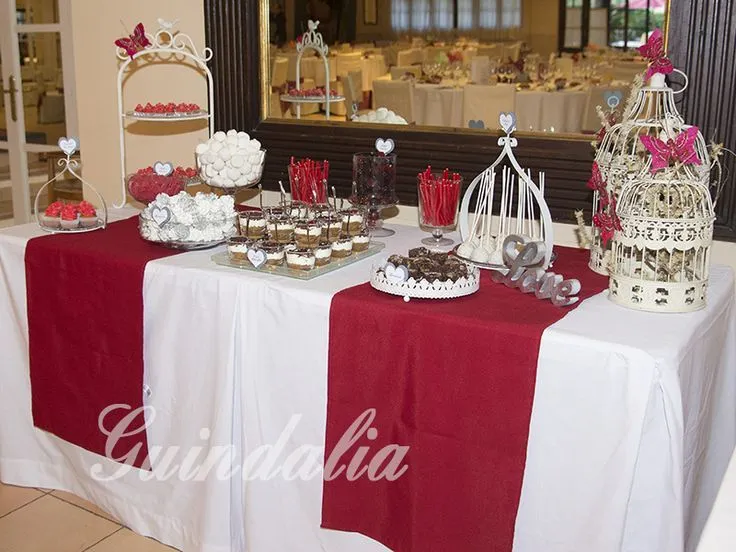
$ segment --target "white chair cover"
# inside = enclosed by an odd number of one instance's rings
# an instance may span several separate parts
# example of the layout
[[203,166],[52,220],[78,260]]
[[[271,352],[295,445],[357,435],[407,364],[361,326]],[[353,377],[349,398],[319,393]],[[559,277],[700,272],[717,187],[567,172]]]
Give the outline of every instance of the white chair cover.
[[274,59],[272,65],[272,69],[271,84],[272,88],[280,88],[285,85],[286,85],[289,65],[288,59],[280,57]]
[[469,121],[482,121],[486,128],[494,129],[498,128],[499,114],[503,112],[513,112],[515,108],[516,86],[511,84],[488,85],[476,84],[467,84],[464,90],[464,127],[470,127]]
[[347,76],[350,71],[361,70],[361,62],[362,56],[360,52],[351,52],[349,53],[338,53],[336,56],[336,63],[337,67],[336,76]]
[[438,58],[442,55],[446,55],[450,51],[450,47],[437,47],[432,46],[424,48],[424,57],[423,62],[432,63],[437,62]]
[[414,65],[416,66],[402,66],[392,67],[390,70],[391,80],[400,80],[408,73],[413,74],[417,78],[421,77],[421,67]]
[[489,57],[485,56],[477,56],[471,60],[470,79],[474,84],[487,84],[489,80],[491,66]]
[[519,42],[508,44],[504,46],[504,54],[505,58],[509,58],[514,61],[518,61],[521,56],[521,43]]
[[363,96],[362,84],[363,80],[361,71],[351,71],[347,76],[343,78],[343,92],[346,98],[345,103],[346,116],[349,120],[354,113],[353,110],[353,106],[361,103]]
[[397,60],[396,64],[400,66],[404,66],[416,64],[422,64],[424,61],[424,55],[422,50],[417,48],[411,48],[411,49],[399,51],[397,55]]
[[459,88],[430,84],[416,84],[414,91],[414,102],[417,125],[452,127],[463,127],[463,103],[464,93],[463,88]]
[[412,123],[416,120],[414,112],[414,96],[413,83],[409,81],[395,81],[378,79],[373,82],[374,92],[374,103],[376,107],[384,107],[394,112],[407,120],[408,123]]
[[555,60],[555,65],[557,70],[561,72],[564,77],[568,79],[572,79],[573,75],[574,60],[570,57],[560,57]]
[[492,60],[498,61],[503,59],[505,52],[503,44],[494,44],[492,45],[485,45],[478,47],[477,56],[485,56]]

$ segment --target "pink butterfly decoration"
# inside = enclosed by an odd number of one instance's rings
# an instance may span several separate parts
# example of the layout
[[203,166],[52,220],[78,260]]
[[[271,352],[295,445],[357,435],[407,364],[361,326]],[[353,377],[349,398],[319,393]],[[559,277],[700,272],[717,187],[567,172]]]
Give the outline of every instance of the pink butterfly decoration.
[[668,139],[666,142],[658,138],[650,136],[641,136],[640,140],[652,156],[651,172],[654,173],[661,169],[669,167],[672,160],[677,161],[683,164],[701,165],[701,161],[698,157],[695,148],[695,143],[698,133],[698,127],[692,126],[686,130],[677,134],[674,139]]
[[139,22],[136,26],[132,35],[115,40],[115,45],[125,50],[128,55],[132,58],[136,53],[151,45],[151,43],[146,36],[143,24]]
[[591,176],[587,183],[588,188],[599,193],[600,206],[604,208],[609,204],[609,196],[607,191],[605,182],[603,181],[599,166],[595,161],[592,166],[592,171]]
[[665,56],[664,49],[664,40],[663,35],[660,29],[655,29],[650,36],[645,44],[638,48],[639,53],[649,61],[649,66],[646,73],[645,78],[650,79],[655,73],[669,74],[674,71],[673,63]]
[[598,213],[593,216],[593,222],[596,227],[599,228],[604,246],[607,246],[608,242],[612,239],[616,231],[621,231],[622,227],[618,216],[616,213],[616,203],[614,198],[611,198],[610,208],[608,209],[609,213],[601,212]]

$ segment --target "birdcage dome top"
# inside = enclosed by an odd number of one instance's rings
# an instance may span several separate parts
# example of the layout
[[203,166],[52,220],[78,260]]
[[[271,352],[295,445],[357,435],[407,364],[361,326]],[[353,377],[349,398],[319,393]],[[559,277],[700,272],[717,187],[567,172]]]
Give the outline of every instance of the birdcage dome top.
[[[642,136],[650,136],[665,142],[675,140],[679,134],[694,127],[682,124],[676,118],[657,121],[643,121],[631,120],[616,124],[607,132],[596,156],[604,180],[616,187],[622,186],[622,182],[609,182],[622,174],[629,180],[637,179],[651,171],[652,159],[641,140]],[[693,144],[697,161],[683,166],[678,170],[684,178],[695,180],[705,183],[709,180],[711,167],[711,157],[705,139],[698,129]]]

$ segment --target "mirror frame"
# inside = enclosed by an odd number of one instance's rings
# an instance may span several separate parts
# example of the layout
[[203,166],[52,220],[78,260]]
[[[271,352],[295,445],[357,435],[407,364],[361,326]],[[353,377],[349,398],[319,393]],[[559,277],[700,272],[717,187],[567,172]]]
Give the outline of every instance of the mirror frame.
[[[494,160],[500,151],[497,132],[461,129],[338,123],[265,118],[267,85],[260,76],[268,73],[268,43],[259,38],[268,36],[268,13],[263,0],[204,0],[206,40],[215,53],[212,64],[215,87],[215,126],[220,129],[244,129],[260,140],[267,152],[263,181],[264,190],[278,190],[278,181],[287,179],[287,166],[291,156],[329,159],[331,171],[330,185],[336,187],[339,197],[347,197],[351,188],[353,152],[371,150],[377,137],[390,137],[395,140],[398,157],[397,191],[401,205],[417,205],[416,175],[429,165],[458,170],[467,184]],[[699,126],[707,140],[717,131],[719,140],[729,149],[736,150],[736,89],[729,85],[736,80],[736,53],[728,38],[736,35],[736,6],[723,2],[708,10],[701,10],[698,0],[674,0],[670,6],[667,33],[669,54],[675,65],[691,76],[688,91],[680,97],[678,107],[688,121]],[[521,166],[546,172],[546,197],[553,219],[558,222],[574,223],[574,211],[584,209],[589,221],[592,196],[586,185],[594,156],[589,137],[574,135],[545,136],[520,132],[517,153]],[[736,188],[727,185],[718,204],[717,238],[736,242]],[[736,174],[736,163],[731,159],[725,164],[730,174]],[[721,69],[715,70],[715,63],[723,64]]]

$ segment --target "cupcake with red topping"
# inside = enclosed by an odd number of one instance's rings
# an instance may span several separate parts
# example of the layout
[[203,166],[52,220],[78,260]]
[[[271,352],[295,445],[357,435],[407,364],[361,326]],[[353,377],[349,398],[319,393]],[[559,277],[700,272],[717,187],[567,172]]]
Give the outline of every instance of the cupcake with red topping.
[[98,225],[97,213],[95,207],[90,203],[82,200],[78,206],[79,218],[79,223],[82,228],[92,228]]
[[78,206],[70,204],[66,204],[61,208],[60,215],[60,224],[62,229],[69,230],[79,228],[79,210]]
[[56,201],[48,205],[44,213],[40,218],[42,225],[49,228],[57,229],[61,227],[60,214],[64,204],[60,201]]

